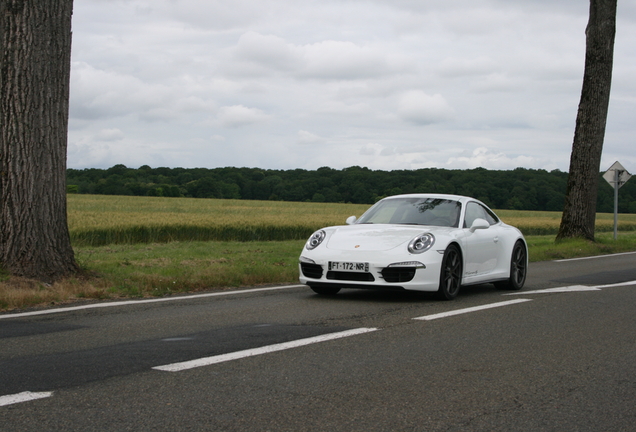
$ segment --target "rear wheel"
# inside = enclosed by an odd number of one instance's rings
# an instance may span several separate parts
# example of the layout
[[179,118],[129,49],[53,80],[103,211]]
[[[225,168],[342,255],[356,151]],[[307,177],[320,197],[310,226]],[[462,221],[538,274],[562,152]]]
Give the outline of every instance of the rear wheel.
[[515,243],[511,256],[510,265],[510,276],[508,280],[495,283],[496,288],[504,290],[519,290],[524,286],[527,274],[527,251],[524,243],[520,240]]
[[440,281],[439,288],[437,292],[438,297],[443,300],[451,300],[455,298],[459,292],[461,286],[462,264],[461,254],[459,248],[455,245],[450,245],[446,250],[443,257],[440,275]]
[[333,296],[337,294],[340,290],[340,288],[334,287],[330,287],[314,286],[310,285],[310,288],[316,293],[320,295],[331,296]]

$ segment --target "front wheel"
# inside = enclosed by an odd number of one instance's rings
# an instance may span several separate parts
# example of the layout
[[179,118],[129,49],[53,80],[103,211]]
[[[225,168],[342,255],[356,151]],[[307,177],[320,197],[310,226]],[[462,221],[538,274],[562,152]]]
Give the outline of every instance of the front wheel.
[[439,288],[437,292],[438,297],[443,300],[451,300],[455,298],[459,292],[461,286],[462,270],[462,260],[460,251],[458,247],[454,245],[450,245],[444,253],[440,275],[440,281]]
[[495,283],[496,288],[506,290],[519,290],[524,286],[527,274],[528,263],[526,245],[520,240],[515,243],[511,256],[510,265],[510,275],[508,280]]

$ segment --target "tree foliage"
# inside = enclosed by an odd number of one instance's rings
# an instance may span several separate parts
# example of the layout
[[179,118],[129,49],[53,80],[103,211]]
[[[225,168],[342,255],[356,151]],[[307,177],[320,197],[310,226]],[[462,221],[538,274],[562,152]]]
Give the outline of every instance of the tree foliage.
[[[481,200],[494,208],[526,210],[559,211],[563,209],[567,174],[558,170],[550,171],[519,168],[511,171],[492,171],[481,168],[469,170],[448,170],[435,168],[415,170],[381,171],[355,166],[339,170],[325,167],[314,170],[268,170],[256,168],[218,168],[214,169],[196,168],[152,168],[146,165],[136,169],[118,165],[107,169],[67,169],[68,192],[90,194],[157,196],[176,196],[204,198],[328,202],[371,204],[383,197],[403,193],[446,193],[472,196]],[[636,183],[626,184],[621,190],[620,212],[636,213]],[[600,187],[598,211],[613,212],[613,196],[611,187],[606,183]]]

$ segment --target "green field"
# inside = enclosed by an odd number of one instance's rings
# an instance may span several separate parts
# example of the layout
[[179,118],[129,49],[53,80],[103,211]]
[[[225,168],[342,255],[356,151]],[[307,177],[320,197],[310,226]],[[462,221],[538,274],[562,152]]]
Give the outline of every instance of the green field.
[[[174,293],[271,284],[298,283],[297,260],[306,239],[315,230],[323,226],[343,224],[348,215],[360,216],[369,206],[365,205],[148,197],[68,195],[69,228],[77,260],[83,270],[81,275],[49,285],[35,281],[0,275],[0,310],[57,304],[73,301],[170,295]],[[531,261],[537,261],[636,250],[636,214],[619,215],[619,241],[613,241],[613,215],[599,214],[597,218],[597,243],[575,240],[555,244],[554,240],[560,221],[560,213],[550,212],[496,211],[504,221],[519,227],[526,234]]]

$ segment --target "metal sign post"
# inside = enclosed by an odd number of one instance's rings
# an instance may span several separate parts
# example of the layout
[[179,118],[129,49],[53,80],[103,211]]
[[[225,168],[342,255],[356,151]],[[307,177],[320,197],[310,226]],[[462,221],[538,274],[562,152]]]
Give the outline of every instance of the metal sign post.
[[614,240],[618,239],[617,238],[618,212],[618,189],[624,184],[628,181],[631,176],[623,166],[617,161],[613,164],[603,176],[603,177],[614,189]]

